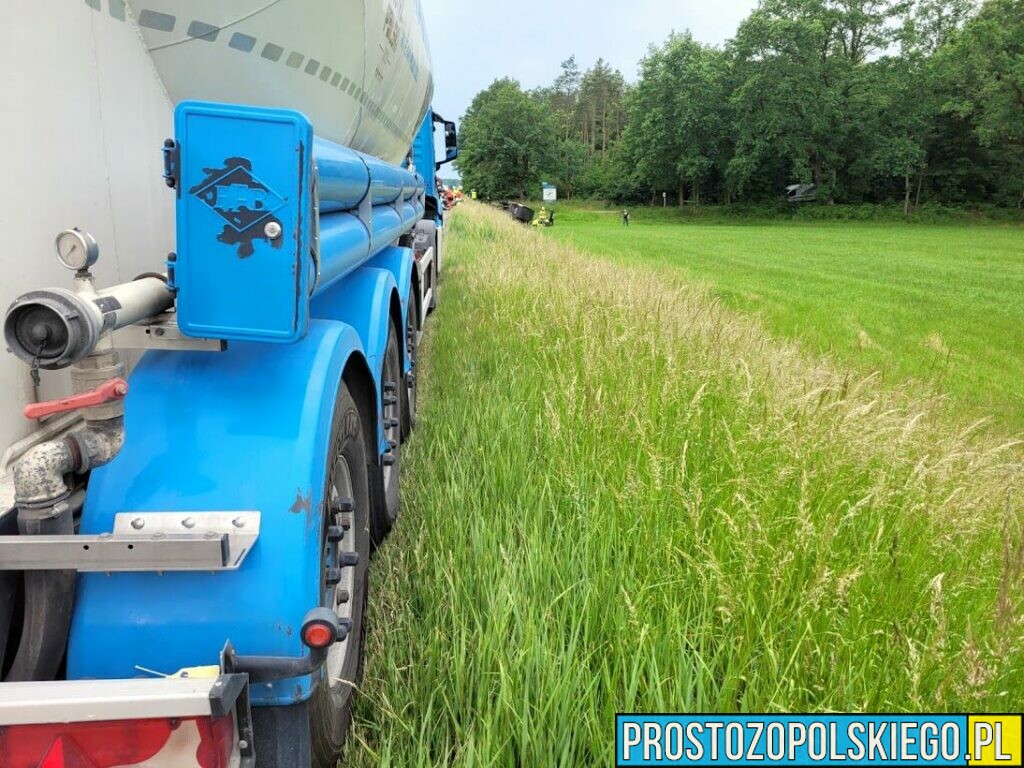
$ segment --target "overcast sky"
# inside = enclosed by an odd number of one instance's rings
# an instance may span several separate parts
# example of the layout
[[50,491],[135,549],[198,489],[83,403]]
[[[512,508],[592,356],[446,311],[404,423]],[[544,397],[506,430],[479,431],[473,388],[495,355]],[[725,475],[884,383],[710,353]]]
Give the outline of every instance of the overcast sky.
[[637,65],[651,43],[662,42],[671,31],[689,30],[702,42],[720,44],[733,35],[740,21],[757,5],[755,0],[422,0],[435,67],[435,109],[448,119],[460,120],[475,95],[499,77],[512,76],[527,89],[548,84],[557,76],[560,63],[574,53],[582,71],[588,68],[601,56],[622,72],[628,81],[635,82]]

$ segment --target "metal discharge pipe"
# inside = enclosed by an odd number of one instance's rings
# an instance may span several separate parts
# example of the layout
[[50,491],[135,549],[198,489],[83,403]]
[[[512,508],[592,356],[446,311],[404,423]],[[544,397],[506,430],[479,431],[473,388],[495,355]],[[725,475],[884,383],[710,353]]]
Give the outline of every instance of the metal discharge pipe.
[[8,309],[4,323],[4,336],[10,350],[27,364],[36,363],[43,369],[60,369],[78,362],[93,352],[103,334],[164,312],[174,304],[174,297],[163,280],[156,277],[148,277],[99,291],[93,289],[90,277],[76,277],[75,291],[58,288],[49,288],[30,292],[18,298]]

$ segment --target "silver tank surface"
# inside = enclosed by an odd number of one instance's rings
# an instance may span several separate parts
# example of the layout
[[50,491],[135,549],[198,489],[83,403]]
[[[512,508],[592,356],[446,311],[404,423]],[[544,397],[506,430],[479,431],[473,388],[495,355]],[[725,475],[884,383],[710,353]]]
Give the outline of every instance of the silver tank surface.
[[298,109],[310,119],[318,135],[394,163],[403,161],[433,95],[431,65],[419,0],[128,0],[129,11],[136,21],[160,77],[172,100],[194,99]]

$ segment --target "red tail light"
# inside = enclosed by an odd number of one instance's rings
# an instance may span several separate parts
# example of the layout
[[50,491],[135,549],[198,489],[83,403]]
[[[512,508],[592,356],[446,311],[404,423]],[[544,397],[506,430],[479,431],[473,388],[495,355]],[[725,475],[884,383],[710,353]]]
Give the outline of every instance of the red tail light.
[[33,725],[0,727],[0,768],[118,768],[142,763],[157,768],[230,768],[235,744],[235,726],[232,716],[215,718],[149,719],[86,723]]

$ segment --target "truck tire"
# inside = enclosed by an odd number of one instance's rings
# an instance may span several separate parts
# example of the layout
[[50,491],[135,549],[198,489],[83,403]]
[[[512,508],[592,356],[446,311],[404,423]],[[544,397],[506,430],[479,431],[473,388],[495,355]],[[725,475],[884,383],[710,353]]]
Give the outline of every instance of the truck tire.
[[401,437],[403,443],[410,437],[416,421],[417,395],[417,386],[418,382],[416,366],[418,351],[418,325],[417,320],[419,316],[417,299],[411,299],[406,326],[406,350],[407,358],[413,366],[405,378],[405,386],[403,387]]
[[[323,676],[309,700],[286,706],[252,707],[254,745],[260,768],[335,768],[351,721],[352,698],[362,675],[364,620],[368,589],[367,579],[370,550],[369,524],[370,510],[368,453],[367,439],[358,408],[347,386],[341,383],[332,423],[327,485],[325,491],[325,514],[321,566],[321,605],[334,609],[341,618],[352,620],[352,627],[345,640],[334,645],[329,651]],[[342,579],[335,587],[327,584],[327,571],[341,563],[341,552],[358,553],[358,564],[341,569]],[[328,526],[340,526],[344,532],[341,542],[329,543],[327,536]]]
[[401,440],[401,392],[403,379],[397,333],[393,321],[389,326],[389,334],[384,356],[381,380],[382,410],[385,440],[389,441],[390,449],[383,457],[375,472],[376,490],[372,497],[370,524],[373,546],[381,545],[398,518],[400,501],[399,487]]
[[[322,605],[333,609],[342,618],[352,622],[348,636],[329,649],[323,677],[309,702],[309,715],[313,765],[317,768],[335,768],[351,721],[353,698],[363,673],[363,653],[364,623],[368,592],[368,568],[370,556],[370,525],[371,509],[367,442],[358,408],[347,387],[343,383],[335,415],[326,499],[327,518],[324,527],[323,550]],[[358,555],[357,565],[341,568],[341,581],[332,587],[327,580],[328,569],[338,568],[344,554],[354,553]],[[326,536],[328,526],[340,526],[345,533],[340,542],[331,543]]]

